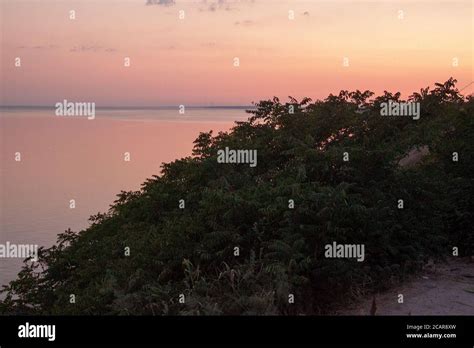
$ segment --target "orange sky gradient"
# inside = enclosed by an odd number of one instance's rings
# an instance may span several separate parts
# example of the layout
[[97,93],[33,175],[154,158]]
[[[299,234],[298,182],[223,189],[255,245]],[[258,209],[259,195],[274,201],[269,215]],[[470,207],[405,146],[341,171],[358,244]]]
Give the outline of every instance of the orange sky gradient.
[[[323,98],[342,89],[370,89],[380,94],[384,90],[403,92],[403,97],[435,82],[443,82],[452,76],[457,79],[459,89],[473,81],[473,1],[264,1],[177,1],[171,5],[145,5],[146,0],[25,1],[1,0],[1,105],[52,105],[62,100],[95,102],[97,106],[232,105],[245,105],[274,96]],[[76,20],[69,20],[69,10],[76,10]],[[131,67],[124,67],[124,57],[131,57]],[[233,67],[234,56],[240,59],[240,67]],[[15,57],[21,57],[21,67],[15,67]],[[343,67],[343,57],[349,58],[349,67]],[[462,92],[468,94],[473,92],[473,85]],[[179,19],[179,10],[184,10],[185,18]],[[294,20],[289,19],[289,10],[294,11]],[[458,58],[459,66],[453,66],[453,58]]]

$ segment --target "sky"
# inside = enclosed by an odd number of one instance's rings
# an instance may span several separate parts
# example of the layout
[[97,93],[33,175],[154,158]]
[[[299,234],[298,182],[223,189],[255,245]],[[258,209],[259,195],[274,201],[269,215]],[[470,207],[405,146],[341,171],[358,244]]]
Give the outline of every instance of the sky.
[[[399,1],[242,0],[238,1],[222,0],[151,0],[147,6],[147,0],[0,0],[1,18],[1,96],[0,105],[52,105],[61,101],[95,102],[97,106],[246,105],[275,96],[320,99],[342,90],[400,91],[404,97],[436,82],[444,82],[451,76],[457,79],[459,89],[473,81],[474,6],[472,0],[428,1]],[[462,92],[473,93],[472,85]],[[128,57],[131,66],[124,66]],[[71,10],[76,18],[71,19]]]

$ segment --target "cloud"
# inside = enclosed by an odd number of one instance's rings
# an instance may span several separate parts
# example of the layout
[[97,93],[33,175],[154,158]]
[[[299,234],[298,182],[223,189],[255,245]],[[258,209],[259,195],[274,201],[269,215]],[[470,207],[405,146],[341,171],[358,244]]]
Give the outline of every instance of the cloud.
[[147,0],[145,5],[149,6],[151,5],[155,5],[168,6],[175,5],[175,0]]
[[104,51],[110,53],[116,52],[118,50],[114,48],[105,47],[98,45],[78,45],[70,49],[70,52],[93,52],[95,53],[100,51]]
[[17,48],[22,49],[30,49],[41,50],[45,50],[56,49],[60,47],[61,46],[55,45],[51,45],[52,44],[48,45],[43,45],[27,46],[21,45],[23,46],[17,46]]
[[[232,11],[237,9],[237,4],[248,3],[254,3],[256,0],[201,0],[197,3],[199,11],[205,11],[214,12],[219,10]],[[146,0],[145,5],[148,6],[154,5],[163,6],[171,6],[176,4],[176,0]]]
[[69,50],[72,52],[90,52],[88,51],[96,52],[101,50],[102,48],[102,46],[91,45],[89,46],[85,45],[81,45],[79,46],[75,46]]
[[232,7],[231,5],[237,4],[245,1],[236,0],[238,1],[219,0],[215,0],[211,1],[203,0],[200,3],[206,7],[202,8],[204,7],[199,8],[200,11],[207,11],[214,12],[218,10],[220,10],[231,11],[236,10],[236,7]]
[[233,24],[236,25],[240,25],[247,26],[254,25],[255,23],[254,21],[250,20],[245,20],[241,22],[237,21]]

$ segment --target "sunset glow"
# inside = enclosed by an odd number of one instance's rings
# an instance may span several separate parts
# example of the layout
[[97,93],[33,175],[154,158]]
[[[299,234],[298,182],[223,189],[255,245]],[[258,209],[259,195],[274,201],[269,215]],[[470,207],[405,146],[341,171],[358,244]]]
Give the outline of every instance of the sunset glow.
[[[472,31],[473,6],[471,1],[418,2],[396,1],[228,1],[224,2],[178,1],[170,5],[146,5],[146,1],[20,1],[2,0],[1,5],[2,13],[1,64],[2,86],[1,105],[52,105],[62,99],[95,101],[98,106],[155,106],[183,104],[192,105],[248,105],[253,101],[274,96],[287,96],[321,98],[344,89],[370,89],[377,93],[389,89],[407,94],[453,76],[458,80],[460,88],[472,81],[473,50]],[[22,69],[15,68],[15,57],[21,57]],[[130,57],[130,67],[124,67],[124,57]],[[75,20],[70,19],[70,10],[75,10]],[[234,58],[238,58],[240,66],[234,67]],[[342,66],[346,57],[349,66]]]

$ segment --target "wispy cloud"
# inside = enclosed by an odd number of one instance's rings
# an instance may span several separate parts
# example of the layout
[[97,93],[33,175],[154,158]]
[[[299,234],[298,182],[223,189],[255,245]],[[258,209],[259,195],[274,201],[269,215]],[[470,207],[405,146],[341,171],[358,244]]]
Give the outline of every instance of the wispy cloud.
[[242,21],[237,21],[233,24],[235,25],[250,26],[255,24],[256,23],[252,20],[246,20]]
[[206,0],[202,0],[201,3],[202,6],[198,9],[201,11],[207,11],[214,12],[218,10],[232,11],[237,9],[237,5],[244,3],[253,3],[256,1],[252,0],[217,0],[212,0],[210,1]]
[[57,45],[53,45],[49,44],[51,45],[41,45],[27,46],[21,45],[23,46],[17,46],[17,48],[22,49],[26,49],[43,50],[50,50],[59,48],[61,47]]
[[69,51],[72,52],[92,52],[96,53],[97,52],[104,51],[110,53],[116,52],[117,50],[118,49],[107,47],[106,47],[99,45],[80,45],[72,47]]
[[151,5],[155,5],[168,6],[175,5],[175,0],[147,0],[145,4],[145,5],[149,6]]
[[[199,11],[205,11],[214,12],[219,10],[232,11],[237,9],[237,5],[244,3],[254,3],[256,0],[202,0],[197,3]],[[161,6],[172,6],[177,4],[176,0],[146,0],[145,5],[148,6],[156,5]]]

